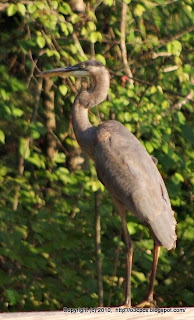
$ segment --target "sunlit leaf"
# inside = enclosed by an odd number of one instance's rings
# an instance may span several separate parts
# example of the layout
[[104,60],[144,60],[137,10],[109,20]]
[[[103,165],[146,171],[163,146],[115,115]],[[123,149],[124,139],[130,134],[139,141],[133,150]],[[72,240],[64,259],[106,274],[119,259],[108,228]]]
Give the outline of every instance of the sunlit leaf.
[[104,64],[105,66],[106,64],[106,60],[103,55],[99,54],[96,55],[96,60],[97,60]]
[[67,24],[63,22],[60,24],[62,32],[65,32],[63,33],[67,36],[69,32],[68,29]]
[[29,128],[31,137],[34,139],[36,139],[40,138],[40,136],[45,134],[46,133],[46,129],[41,122],[37,121],[33,121],[30,125]]
[[45,6],[44,2],[42,1],[38,1],[36,0],[36,5],[38,9],[43,10]]
[[36,11],[37,8],[35,4],[31,3],[30,2],[27,6],[28,12],[32,14]]
[[60,53],[56,50],[46,49],[46,53],[48,57],[57,56],[55,57],[60,58]]
[[66,95],[68,90],[67,88],[68,87],[64,85],[60,85],[58,88],[61,94],[64,96]]
[[54,10],[56,10],[58,7],[58,2],[55,0],[53,2],[52,0],[52,5]]
[[180,123],[181,124],[185,124],[186,120],[186,119],[182,112],[180,111],[178,111],[177,114],[178,119]]
[[7,14],[8,16],[12,16],[16,14],[14,13],[16,13],[18,8],[17,5],[12,3],[12,4],[9,5],[7,9]]
[[58,163],[64,163],[66,158],[65,154],[63,153],[57,153],[54,158],[54,161]]
[[90,31],[95,31],[96,30],[96,26],[94,22],[92,21],[88,21],[87,25]]
[[37,43],[40,48],[43,48],[45,46],[46,42],[45,38],[42,36],[38,36],[36,39]]
[[28,162],[29,162],[35,165],[36,167],[45,169],[46,165],[45,167],[45,162],[42,156],[37,154],[38,153],[33,153],[32,155],[27,158]]
[[73,14],[72,16],[71,14],[71,22],[74,24],[78,22],[79,20],[79,16],[77,14]]
[[114,0],[104,0],[104,3],[109,6],[112,6]]
[[150,154],[152,153],[154,149],[152,143],[148,141],[145,141],[145,146],[147,150]]
[[29,143],[29,139],[23,138],[21,137],[19,141],[19,150],[20,156],[21,156],[25,159],[27,159],[30,155]]
[[18,11],[22,14],[20,15],[24,16],[26,12],[26,8],[24,4],[22,3],[18,3],[17,5]]
[[180,54],[182,50],[182,45],[180,41],[176,40],[173,41],[167,44],[167,48],[168,52],[173,54],[177,56],[180,56]]
[[12,109],[12,115],[15,117],[20,117],[24,114],[23,110],[20,109],[16,107],[15,107],[13,108]]
[[172,179],[175,184],[177,184],[181,182],[184,182],[184,178],[180,173],[176,172],[173,177]]
[[89,36],[90,39],[92,43],[94,43],[98,41],[101,42],[102,40],[102,36],[100,32],[91,32]]
[[70,14],[72,12],[71,8],[68,3],[64,2],[63,3],[59,8],[59,11],[64,14]]
[[4,144],[5,142],[5,135],[3,131],[1,129],[0,132],[0,142]]
[[69,182],[69,172],[67,168],[61,167],[57,169],[56,172],[55,172],[59,179],[63,181],[65,183]]
[[135,15],[141,17],[145,11],[146,10],[141,4],[137,4],[134,11]]

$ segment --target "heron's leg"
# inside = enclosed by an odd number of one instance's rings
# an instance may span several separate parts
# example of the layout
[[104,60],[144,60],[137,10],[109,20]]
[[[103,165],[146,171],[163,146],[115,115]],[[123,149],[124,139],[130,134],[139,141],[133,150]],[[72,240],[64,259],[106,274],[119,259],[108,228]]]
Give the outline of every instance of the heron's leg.
[[153,258],[152,269],[150,279],[149,291],[147,297],[147,299],[137,305],[136,307],[143,307],[148,306],[148,307],[154,304],[153,301],[154,288],[154,284],[157,268],[159,256],[160,251],[160,247],[154,240],[154,247]]
[[150,280],[149,293],[148,291],[147,299],[149,302],[153,301],[154,287],[154,283],[157,269],[159,256],[160,251],[160,247],[154,240],[154,246],[153,259],[151,275]]
[[131,273],[132,269],[133,251],[133,244],[127,227],[126,218],[126,210],[124,206],[116,199],[113,196],[113,199],[118,209],[119,213],[121,217],[123,230],[124,239],[126,244],[127,253],[126,260],[126,272],[125,291],[125,300],[123,308],[124,307],[131,307]]
[[125,300],[124,304],[129,307],[131,307],[131,274],[132,270],[133,254],[133,244],[128,230],[126,221],[126,217],[121,216],[122,221],[123,231],[125,241],[127,250],[126,263],[126,275],[125,294]]

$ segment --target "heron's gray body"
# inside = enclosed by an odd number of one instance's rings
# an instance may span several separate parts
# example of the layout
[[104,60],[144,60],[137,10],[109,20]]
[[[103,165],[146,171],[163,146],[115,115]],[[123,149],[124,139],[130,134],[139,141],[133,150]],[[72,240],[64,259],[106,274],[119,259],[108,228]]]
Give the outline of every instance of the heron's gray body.
[[133,134],[128,131],[121,123],[114,121],[108,121],[99,126],[96,131],[95,152],[95,164],[99,180],[102,182],[112,195],[117,199],[141,221],[149,226],[152,231],[157,242],[168,249],[172,249],[175,245],[176,240],[175,229],[176,222],[172,211],[168,194],[162,178],[155,164],[150,156],[142,145]]

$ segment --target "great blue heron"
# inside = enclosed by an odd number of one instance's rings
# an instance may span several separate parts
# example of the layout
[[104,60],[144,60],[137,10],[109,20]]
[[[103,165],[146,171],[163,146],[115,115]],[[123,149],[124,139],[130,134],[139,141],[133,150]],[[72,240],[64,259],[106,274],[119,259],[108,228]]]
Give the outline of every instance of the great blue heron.
[[158,262],[160,247],[163,246],[169,250],[176,246],[176,233],[175,231],[176,223],[166,188],[162,178],[156,166],[155,162],[135,136],[126,129],[120,122],[113,120],[106,121],[97,127],[92,126],[88,117],[88,112],[89,108],[94,107],[106,99],[110,83],[110,76],[106,67],[99,62],[94,60],[89,60],[72,66],[43,72],[38,75],[42,77],[61,76],[92,77],[92,84],[90,88],[80,91],[75,100],[73,106],[73,126],[76,138],[82,149],[94,160],[98,178],[110,193],[117,207],[121,217],[124,237],[126,243],[127,253],[127,267],[125,297],[124,306],[131,307],[131,278],[133,247],[132,241],[127,227],[126,218],[126,214],[127,210],[131,211],[139,220],[148,226],[152,233],[154,238],[154,248],[152,269],[149,290],[146,300],[142,302],[139,306],[151,305],[153,301],[154,285],[155,276]]

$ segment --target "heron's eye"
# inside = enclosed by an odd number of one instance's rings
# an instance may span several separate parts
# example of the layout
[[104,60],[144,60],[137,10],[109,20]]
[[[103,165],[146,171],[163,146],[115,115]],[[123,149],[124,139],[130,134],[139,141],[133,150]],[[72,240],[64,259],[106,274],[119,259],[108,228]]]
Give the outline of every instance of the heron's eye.
[[80,66],[81,68],[85,68],[85,64],[83,62]]

